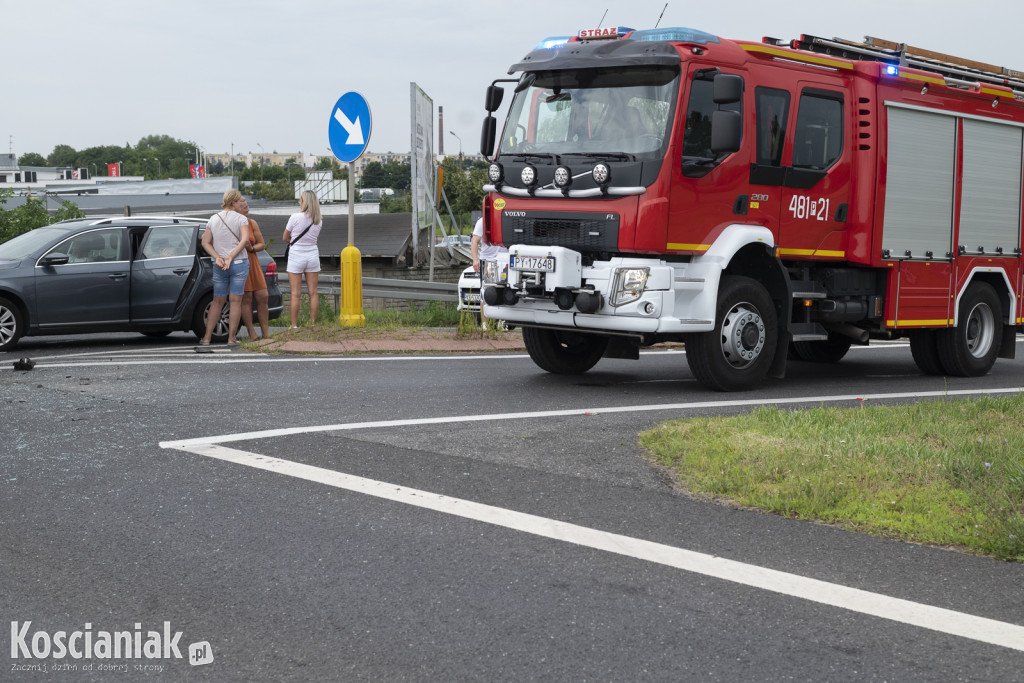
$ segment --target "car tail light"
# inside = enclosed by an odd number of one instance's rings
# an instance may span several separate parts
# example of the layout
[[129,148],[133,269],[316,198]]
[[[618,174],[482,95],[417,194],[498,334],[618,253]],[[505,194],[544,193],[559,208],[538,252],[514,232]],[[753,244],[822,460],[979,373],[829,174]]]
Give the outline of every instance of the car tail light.
[[272,260],[266,267],[265,276],[269,277],[272,276],[277,276],[278,274],[276,262]]

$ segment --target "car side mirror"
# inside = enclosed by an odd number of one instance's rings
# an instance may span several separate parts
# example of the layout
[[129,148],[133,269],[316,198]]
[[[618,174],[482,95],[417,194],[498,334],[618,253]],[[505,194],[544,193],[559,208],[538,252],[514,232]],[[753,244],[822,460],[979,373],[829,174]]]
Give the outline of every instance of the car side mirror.
[[485,99],[485,110],[492,113],[496,111],[500,106],[503,99],[504,90],[500,87],[491,84],[487,89]]
[[494,148],[496,136],[496,125],[497,121],[494,117],[489,115],[483,122],[481,134],[481,141],[480,152],[485,158],[490,158]]
[[723,74],[719,73],[714,77],[713,86],[713,101],[718,105],[738,103],[742,101],[743,93],[743,77],[733,74]]
[[59,252],[53,252],[43,257],[40,261],[40,266],[49,267],[60,265],[66,265],[69,261],[69,255]]
[[712,112],[711,151],[717,155],[734,153],[740,149],[742,137],[742,117],[738,112],[722,110]]

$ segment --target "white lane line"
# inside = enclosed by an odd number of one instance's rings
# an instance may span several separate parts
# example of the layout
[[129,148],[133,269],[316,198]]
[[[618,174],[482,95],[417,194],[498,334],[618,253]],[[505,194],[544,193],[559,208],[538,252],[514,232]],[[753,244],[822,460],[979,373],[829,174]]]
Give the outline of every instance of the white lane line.
[[[498,354],[488,353],[469,355],[452,355],[448,354],[439,356],[412,354],[389,355],[383,354],[356,356],[303,356],[299,357],[285,356],[240,355],[227,351],[207,353],[196,353],[191,350],[181,356],[162,360],[155,358],[144,360],[86,360],[74,362],[48,363],[45,357],[38,357],[35,369],[103,366],[170,365],[223,364],[306,363],[370,362],[393,361],[489,360],[530,358],[527,354]],[[11,370],[12,366],[0,366],[0,370]]]
[[[573,416],[589,416],[602,414],[659,411],[678,411],[713,408],[746,407],[765,404],[766,398],[661,404],[617,406],[594,408],[583,408],[483,415],[464,415],[306,426],[221,435],[162,442],[158,444],[163,448],[179,448],[205,444],[215,444],[309,433],[438,424],[446,424],[481,421],[495,421]],[[944,397],[1023,393],[1024,388],[1020,387],[1001,388],[872,394],[858,394],[777,398],[770,399],[773,404],[828,403],[901,399],[906,398],[940,398]]]
[[442,495],[207,443],[173,447],[183,451],[417,507],[658,564],[825,605],[1024,652],[1024,626],[1007,623],[897,598],[653,542],[488,505]]

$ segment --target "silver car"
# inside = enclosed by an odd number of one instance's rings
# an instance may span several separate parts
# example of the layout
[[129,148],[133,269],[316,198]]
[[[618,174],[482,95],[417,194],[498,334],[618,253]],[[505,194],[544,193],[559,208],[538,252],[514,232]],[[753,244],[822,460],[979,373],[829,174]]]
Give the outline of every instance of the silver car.
[[[212,298],[212,260],[201,249],[200,242],[206,219],[142,216],[71,220],[38,228],[0,244],[0,352],[12,348],[22,336],[98,332],[135,331],[152,336],[164,336],[172,331],[191,331],[201,338],[205,331],[207,314]],[[283,309],[275,262],[264,250],[258,254],[267,279],[270,319],[279,318]],[[214,336],[219,342],[226,339],[229,304],[225,306]]]

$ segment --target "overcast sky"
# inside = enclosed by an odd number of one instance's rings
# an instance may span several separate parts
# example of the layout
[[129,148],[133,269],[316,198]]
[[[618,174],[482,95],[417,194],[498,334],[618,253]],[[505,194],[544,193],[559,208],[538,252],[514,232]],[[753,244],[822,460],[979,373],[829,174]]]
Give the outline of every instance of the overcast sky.
[[49,154],[58,143],[80,150],[91,146],[135,144],[145,135],[162,134],[197,143],[209,153],[274,151],[329,155],[328,123],[335,101],[347,91],[359,91],[370,104],[373,126],[368,148],[371,152],[407,152],[410,147],[410,82],[414,82],[444,110],[444,151],[457,155],[460,142],[465,153],[478,152],[484,88],[546,36],[573,34],[580,29],[623,25],[638,29],[653,28],[664,8],[660,26],[687,26],[728,38],[758,41],[765,35],[792,40],[802,33],[859,40],[870,35],[1024,71],[1024,55],[1019,38],[1024,19],[1024,1],[1010,0],[968,2],[947,0],[762,1],[750,0],[689,2],[657,0],[509,0],[489,3],[478,0],[174,0],[112,0],[0,1],[4,66],[0,73],[0,134],[4,152]]

